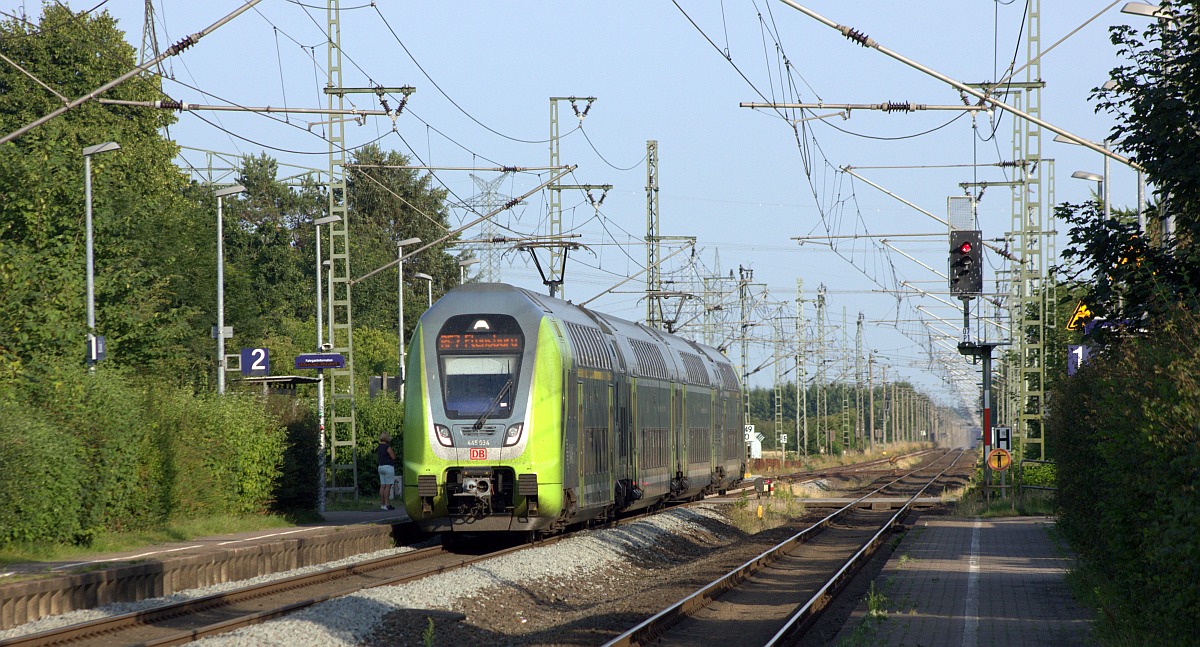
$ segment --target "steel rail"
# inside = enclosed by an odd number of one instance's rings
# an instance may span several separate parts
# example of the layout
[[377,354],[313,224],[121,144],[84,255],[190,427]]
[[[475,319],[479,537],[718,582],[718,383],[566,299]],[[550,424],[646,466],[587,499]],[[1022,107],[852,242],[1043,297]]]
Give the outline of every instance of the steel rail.
[[[95,620],[0,641],[0,647],[26,647],[72,643],[82,640],[111,639],[122,631],[196,614],[244,602],[399,566],[408,563],[437,558],[450,553],[439,546],[374,559],[359,563],[296,576],[190,600]],[[559,537],[532,544],[524,544],[485,554],[436,565],[423,570],[344,589],[214,623],[179,631],[141,643],[147,645],[174,645],[193,641],[206,636],[224,633],[279,617],[321,602],[369,588],[399,584],[464,567],[488,559],[532,547],[557,542]]]
[[[603,647],[628,647],[647,644],[655,640],[673,625],[694,613],[757,572],[781,558],[788,549],[806,542],[841,517],[850,513],[861,503],[885,489],[922,470],[928,470],[930,466],[923,466],[898,477],[824,517],[790,538],[765,551],[747,562],[658,613],[606,643]],[[951,463],[951,468],[957,461],[957,457]]]
[[948,471],[955,466],[966,451],[960,449],[959,453],[949,465],[931,479],[900,508],[867,543],[862,546],[800,609],[796,611],[764,647],[773,647],[793,638],[795,634],[804,628],[827,603],[835,592],[841,589],[846,582],[866,559],[871,556],[883,541],[885,533],[889,532],[910,509],[917,498]]

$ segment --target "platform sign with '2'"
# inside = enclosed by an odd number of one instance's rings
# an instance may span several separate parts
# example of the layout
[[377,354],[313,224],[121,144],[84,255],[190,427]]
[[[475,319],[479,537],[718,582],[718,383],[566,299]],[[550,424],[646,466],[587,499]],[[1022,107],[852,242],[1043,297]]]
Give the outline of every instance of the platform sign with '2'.
[[241,348],[240,361],[241,374],[244,376],[266,376],[270,374],[269,351],[265,348]]

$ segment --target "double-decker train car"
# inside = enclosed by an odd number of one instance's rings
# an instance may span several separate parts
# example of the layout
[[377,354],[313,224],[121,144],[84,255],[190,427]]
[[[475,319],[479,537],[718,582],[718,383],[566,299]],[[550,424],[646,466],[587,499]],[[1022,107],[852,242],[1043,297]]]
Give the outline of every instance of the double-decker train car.
[[746,465],[740,386],[731,364],[717,349],[503,283],[461,285],[445,295],[423,315],[413,334],[408,357],[403,440],[403,498],[408,515],[426,532],[553,532],[578,524],[609,519],[620,513],[723,491],[741,481]]

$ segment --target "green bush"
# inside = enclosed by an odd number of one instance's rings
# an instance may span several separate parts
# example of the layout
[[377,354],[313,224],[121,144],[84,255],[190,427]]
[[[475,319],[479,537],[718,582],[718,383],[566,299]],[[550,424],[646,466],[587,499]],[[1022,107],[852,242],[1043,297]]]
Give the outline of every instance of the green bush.
[[314,407],[300,406],[296,398],[276,396],[270,400],[269,406],[272,416],[285,426],[285,446],[280,476],[276,483],[273,497],[275,510],[289,512],[315,510],[317,506],[318,474],[318,420],[314,402],[309,401]]
[[1057,480],[1056,473],[1056,465],[1052,463],[1048,464],[1044,464],[1022,463],[1019,468],[1014,468],[1015,471],[1019,469],[1019,476],[1023,485],[1030,486],[1047,487],[1051,488],[1056,487]]
[[266,410],[261,402],[250,396],[204,394],[190,397],[176,394],[164,423],[177,434],[175,459],[180,468],[170,484],[179,512],[188,517],[210,514],[240,514],[264,512],[269,508],[274,487],[284,456],[286,431]]
[[12,503],[0,514],[0,543],[46,540],[85,543],[97,532],[156,528],[169,520],[212,515],[266,512],[271,504],[285,455],[286,430],[258,399],[244,396],[194,395],[191,391],[149,382],[130,375],[100,369],[89,375],[83,368],[50,366],[21,382],[9,382],[0,387],[0,497]]
[[1060,526],[1088,566],[1106,574],[1107,580],[1098,595],[1105,608],[1102,617],[1166,644],[1194,644],[1194,621],[1200,613],[1200,491],[1200,424],[1200,384],[1195,367],[1200,363],[1200,321],[1184,313],[1152,337],[1126,340],[1095,355],[1088,366],[1058,386],[1052,401],[1064,403],[1051,412],[1048,430],[1059,440],[1058,470]]
[[403,427],[404,405],[390,397],[383,396],[375,398],[360,398],[356,409],[358,449],[358,487],[361,496],[378,496],[379,487],[378,464],[376,449],[380,435],[386,430],[392,437],[391,445],[396,454],[398,464],[402,457],[402,449],[401,436]]
[[38,417],[35,411],[0,394],[0,494],[5,502],[0,508],[0,544],[19,542],[30,543],[47,541],[76,543],[82,540],[83,530],[81,522],[83,475],[79,467],[80,445],[70,434],[62,432]]

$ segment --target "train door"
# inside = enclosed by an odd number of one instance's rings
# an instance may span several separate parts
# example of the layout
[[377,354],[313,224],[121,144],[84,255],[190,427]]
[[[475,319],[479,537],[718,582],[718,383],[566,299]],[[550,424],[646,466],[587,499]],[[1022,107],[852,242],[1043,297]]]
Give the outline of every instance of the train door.
[[575,388],[567,388],[567,412],[563,435],[563,489],[573,489],[578,487],[579,483],[580,458],[579,437],[579,428],[582,423],[582,380],[574,378]]
[[713,439],[713,455],[709,462],[709,468],[715,474],[720,472],[720,468],[725,459],[725,426],[724,421],[721,417],[721,409],[716,406],[720,400],[718,399],[719,389],[714,389],[708,393],[708,436]]
[[[672,385],[673,403],[673,429],[675,453],[675,467],[673,473],[675,478],[681,480],[687,473],[687,450],[685,410],[684,404],[685,390],[680,385]],[[676,483],[676,488],[682,489],[682,482]]]
[[618,480],[628,480],[633,478],[633,456],[632,433],[630,417],[629,385],[627,381],[620,381],[613,389],[613,402],[616,454],[614,471]]
[[589,377],[581,381],[580,394],[581,406],[579,432],[580,436],[582,501],[585,506],[592,507],[611,504],[613,496],[612,460],[613,446],[612,383],[606,380]]
[[605,424],[605,443],[606,465],[605,476],[607,501],[612,502],[615,495],[615,484],[620,463],[616,460],[616,456],[619,452],[619,441],[616,431],[618,415],[617,409],[616,386],[612,381],[607,384],[607,394],[605,412],[606,419]]

